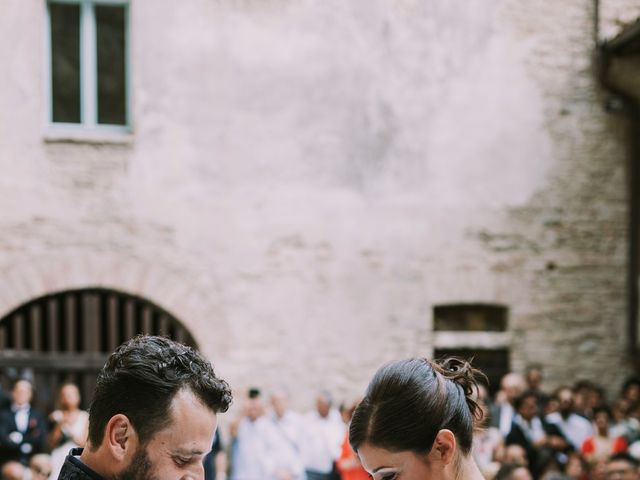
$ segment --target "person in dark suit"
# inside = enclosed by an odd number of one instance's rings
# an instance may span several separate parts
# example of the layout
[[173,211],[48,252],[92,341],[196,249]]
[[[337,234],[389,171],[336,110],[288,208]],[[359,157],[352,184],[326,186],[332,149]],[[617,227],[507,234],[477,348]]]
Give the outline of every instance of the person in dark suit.
[[47,429],[46,423],[42,414],[31,407],[33,392],[32,383],[25,379],[19,379],[14,383],[11,393],[11,407],[0,412],[0,464],[9,461],[16,461],[28,466],[29,459],[33,454],[45,452],[46,447]]
[[[204,464],[205,480],[216,480],[216,476],[220,461],[218,457],[221,453],[224,456],[223,448],[218,429],[216,429],[213,443],[211,451],[206,455],[203,462]],[[219,476],[226,477],[226,471],[222,472],[221,471]]]
[[514,405],[516,412],[512,424],[511,430],[506,438],[506,445],[520,445],[526,451],[529,462],[529,468],[535,479],[540,477],[544,466],[550,458],[554,458],[559,454],[568,452],[571,447],[559,428],[546,422],[538,413],[538,398],[535,391],[527,391],[517,398]]
[[1,411],[10,407],[11,403],[11,398],[10,394],[3,389],[1,385],[0,388],[0,411]]

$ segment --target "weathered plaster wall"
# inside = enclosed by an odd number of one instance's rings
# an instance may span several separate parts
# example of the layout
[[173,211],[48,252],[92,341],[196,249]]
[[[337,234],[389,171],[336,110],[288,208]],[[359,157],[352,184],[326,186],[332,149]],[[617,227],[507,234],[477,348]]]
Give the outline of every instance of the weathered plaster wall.
[[341,395],[358,393],[379,363],[397,356],[430,355],[433,304],[466,301],[496,302],[510,306],[515,368],[533,360],[544,362],[551,384],[586,376],[616,388],[626,372],[621,333],[625,319],[626,208],[623,119],[607,114],[591,67],[593,3],[588,0],[467,2],[354,0],[248,2],[199,0],[131,2],[134,133],[130,142],[93,144],[47,141],[44,89],[44,28],[23,28],[22,24],[44,25],[42,1],[3,2],[0,32],[12,41],[0,42],[0,58],[10,58],[8,73],[0,78],[0,191],[0,310],[5,311],[50,289],[103,285],[142,295],[179,316],[234,386],[286,384],[300,388],[302,403],[318,385],[327,385]]

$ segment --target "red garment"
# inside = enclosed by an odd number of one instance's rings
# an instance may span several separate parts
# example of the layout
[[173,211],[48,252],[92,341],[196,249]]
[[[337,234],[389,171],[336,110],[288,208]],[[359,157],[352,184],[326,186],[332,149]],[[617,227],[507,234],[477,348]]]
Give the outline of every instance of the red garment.
[[582,453],[586,459],[608,458],[610,456],[617,453],[625,452],[628,447],[627,443],[623,436],[612,439],[609,445],[608,451],[602,451],[602,447],[598,452],[598,443],[596,437],[593,436],[586,439],[583,443],[581,450]]
[[369,474],[363,469],[355,452],[352,450],[348,440],[348,430],[342,445],[342,451],[337,463],[338,468],[342,480],[370,480]]

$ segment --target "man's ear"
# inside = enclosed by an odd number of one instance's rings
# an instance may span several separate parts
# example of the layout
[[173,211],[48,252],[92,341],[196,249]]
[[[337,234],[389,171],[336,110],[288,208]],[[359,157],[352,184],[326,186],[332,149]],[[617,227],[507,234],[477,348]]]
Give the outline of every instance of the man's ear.
[[117,462],[125,461],[136,451],[138,440],[137,435],[128,417],[122,414],[117,414],[112,417],[107,424],[105,430],[105,445],[110,452],[113,459]]
[[432,448],[430,454],[441,461],[443,465],[449,465],[455,458],[457,447],[457,442],[454,434],[449,429],[442,429],[437,434]]

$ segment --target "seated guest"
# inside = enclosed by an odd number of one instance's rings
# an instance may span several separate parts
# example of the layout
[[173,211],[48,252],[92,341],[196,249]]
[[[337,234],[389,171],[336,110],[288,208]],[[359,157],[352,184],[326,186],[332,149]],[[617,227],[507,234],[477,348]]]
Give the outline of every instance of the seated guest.
[[2,465],[0,472],[0,476],[1,480],[26,480],[27,471],[26,467],[19,462],[15,461],[8,461]]
[[623,453],[613,455],[606,463],[605,470],[607,480],[640,480],[639,461],[630,455]]
[[542,415],[549,400],[549,395],[541,389],[541,385],[543,378],[542,366],[538,364],[530,364],[525,371],[525,381],[527,385],[527,391],[531,391],[535,393],[538,401],[538,415]]
[[0,464],[11,460],[18,461],[26,466],[33,454],[44,452],[46,447],[47,428],[43,416],[36,410],[31,407],[33,388],[31,382],[25,379],[19,379],[14,383],[11,394],[12,398],[11,408],[0,412]]
[[593,418],[595,427],[594,435],[587,438],[582,444],[581,451],[585,459],[591,463],[595,463],[599,460],[606,459],[614,454],[623,452],[627,450],[627,443],[623,436],[613,437],[610,433],[609,428],[612,415],[611,411],[608,407],[602,406],[595,409]]
[[564,467],[565,475],[571,480],[589,480],[590,476],[590,466],[583,456],[576,452],[570,452],[567,456],[567,460]]
[[57,479],[57,475],[52,477],[52,468],[51,459],[50,455],[46,454],[35,454],[31,459],[29,465],[29,471],[32,480],[46,480],[51,477],[53,480]]
[[218,428],[216,430],[211,450],[205,457],[203,461],[204,467],[204,476],[205,480],[216,480],[217,478],[226,479],[227,463],[227,458],[223,448]]
[[305,480],[304,464],[301,453],[304,427],[302,416],[289,408],[289,394],[285,389],[272,391],[270,398],[273,412],[269,417],[274,431],[272,454],[274,461],[274,472],[277,479]]
[[514,405],[515,400],[521,395],[524,390],[524,380],[521,375],[511,372],[503,376],[500,383],[500,389],[496,395],[496,401],[491,408],[491,425],[497,428],[504,437],[509,433],[515,412]]
[[49,447],[52,449],[51,454],[52,474],[53,478],[57,478],[67,455],[72,448],[84,447],[88,432],[89,416],[87,412],[80,409],[80,403],[81,399],[79,389],[75,384],[68,383],[61,385],[58,396],[58,403],[59,409],[53,411],[49,416],[51,427],[51,431],[49,435]]
[[316,398],[316,409],[308,413],[305,418],[305,434],[302,445],[302,455],[305,465],[307,480],[331,480],[336,460],[340,457],[346,427],[338,411],[332,407],[333,403],[332,397],[328,391],[321,391]]
[[260,390],[251,388],[244,405],[243,417],[235,422],[232,426],[232,437],[231,480],[271,480],[275,465],[272,450],[274,434],[274,428],[265,415],[265,408]]
[[[369,474],[363,468],[357,455],[351,447],[349,443],[348,434],[348,430],[343,441],[341,454],[337,461],[337,468],[340,473],[341,480],[369,480],[370,478]],[[343,408],[341,410],[343,420],[347,425],[350,423],[353,413],[359,402],[358,400]]]
[[528,466],[529,462],[526,451],[522,446],[516,444],[512,444],[504,447],[504,453],[501,459],[501,463],[515,463],[519,465]]
[[568,449],[568,443],[558,428],[543,421],[538,414],[538,402],[536,392],[526,392],[515,400],[516,414],[513,421],[511,430],[507,436],[506,445],[516,444],[522,446],[527,453],[530,470],[534,477],[538,478],[539,471],[538,464],[542,459],[554,454]]
[[546,421],[558,427],[564,436],[569,442],[574,450],[579,451],[584,441],[593,434],[593,428],[590,421],[575,412],[574,406],[573,393],[569,387],[562,387],[556,391],[555,396],[558,402],[559,410],[546,416]]
[[532,480],[532,476],[528,469],[524,466],[517,464],[511,464],[507,463],[502,465],[499,469],[495,476],[495,480]]
[[[490,410],[486,402],[488,395],[484,386],[480,384],[478,387],[478,394],[477,403],[483,413],[483,417],[479,426],[473,437],[472,454],[480,470],[485,478],[493,478],[500,466],[500,462],[504,452],[504,439],[497,427],[491,426]],[[524,464],[527,464],[525,460]]]

